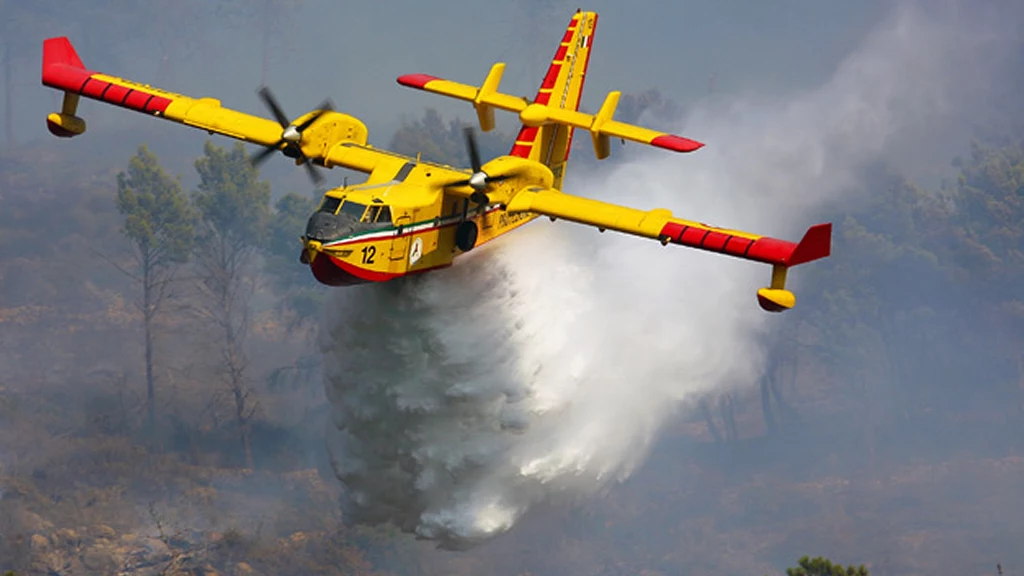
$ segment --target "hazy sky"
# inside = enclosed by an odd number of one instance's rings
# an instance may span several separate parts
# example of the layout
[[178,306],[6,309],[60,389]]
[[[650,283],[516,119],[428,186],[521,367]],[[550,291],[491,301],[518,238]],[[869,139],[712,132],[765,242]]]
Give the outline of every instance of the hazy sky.
[[[518,94],[533,94],[563,30],[578,5],[560,0],[528,0],[520,2],[437,0],[428,3],[405,0],[350,2],[304,0],[275,34],[275,51],[270,60],[269,81],[290,115],[297,116],[330,95],[338,107],[367,121],[373,142],[385,145],[402,115],[419,115],[427,105],[470,118],[470,105],[399,87],[394,79],[402,73],[423,72],[471,83],[480,83],[493,62],[508,62],[503,89]],[[836,3],[807,0],[784,0],[768,3],[686,0],[634,2],[599,0],[581,7],[598,12],[600,17],[583,105],[595,108],[608,90],[639,91],[654,87],[682,103],[707,93],[709,75],[716,74],[718,92],[789,90],[822,80],[890,5],[882,0]],[[219,98],[228,106],[263,112],[255,96],[262,60],[262,22],[255,20],[232,30],[213,20],[202,55],[184,55],[172,62],[164,88]],[[44,31],[44,35],[69,33],[88,67],[154,84],[161,55],[151,21],[141,20],[120,30],[125,42],[104,56],[97,47],[109,39],[82,23]],[[15,128],[22,142],[46,136],[44,115],[58,100],[39,85],[39,37],[35,51],[15,61]],[[90,131],[150,124],[156,121],[94,102],[82,106]],[[179,10],[163,12],[165,26],[172,36],[189,25]],[[169,125],[172,132],[185,129]]]

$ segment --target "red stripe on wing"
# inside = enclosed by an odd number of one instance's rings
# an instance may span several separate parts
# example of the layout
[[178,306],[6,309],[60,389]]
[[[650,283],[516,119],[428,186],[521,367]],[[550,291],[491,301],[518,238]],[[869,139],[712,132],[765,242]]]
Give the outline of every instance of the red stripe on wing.
[[110,83],[93,78],[89,78],[82,87],[80,93],[84,96],[94,99],[102,99],[101,97],[104,90],[110,86]]
[[172,102],[170,99],[154,95],[154,97],[148,102],[143,111],[149,113],[163,113]]
[[109,103],[122,106],[131,89],[127,87],[112,84],[108,87],[103,95],[103,100]]

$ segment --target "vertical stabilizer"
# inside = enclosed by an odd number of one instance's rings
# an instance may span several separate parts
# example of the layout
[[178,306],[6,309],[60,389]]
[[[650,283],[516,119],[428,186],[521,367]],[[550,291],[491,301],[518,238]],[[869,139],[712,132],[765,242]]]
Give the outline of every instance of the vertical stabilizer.
[[[576,111],[579,107],[598,16],[593,12],[580,12],[574,14],[560,42],[550,66],[534,99],[534,103]],[[540,127],[521,126],[510,155],[531,159],[545,164],[551,169],[555,177],[553,187],[561,189],[565,167],[569,156],[574,127],[556,124],[548,124]]]

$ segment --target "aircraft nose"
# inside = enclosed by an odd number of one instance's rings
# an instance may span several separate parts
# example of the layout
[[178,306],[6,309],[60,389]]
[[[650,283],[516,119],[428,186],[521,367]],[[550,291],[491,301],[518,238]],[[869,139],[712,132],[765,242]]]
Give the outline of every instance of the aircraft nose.
[[306,237],[315,240],[323,241],[332,239],[337,237],[340,232],[340,228],[338,220],[335,215],[327,212],[315,212],[309,219],[307,223],[306,233]]
[[360,222],[351,218],[346,215],[337,215],[327,212],[316,212],[308,219],[305,237],[309,239],[324,242],[344,237],[358,230],[360,226]]

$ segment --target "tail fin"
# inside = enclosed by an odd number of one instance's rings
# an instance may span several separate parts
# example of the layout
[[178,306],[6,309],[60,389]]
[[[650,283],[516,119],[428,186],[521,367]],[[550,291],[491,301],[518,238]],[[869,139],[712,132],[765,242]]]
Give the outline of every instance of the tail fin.
[[[577,111],[579,107],[598,16],[593,12],[578,11],[572,18],[562,39],[534,100],[535,103],[552,107]],[[548,166],[554,174],[553,188],[561,189],[565,166],[568,160],[575,127],[563,124],[551,123],[538,127],[522,125],[509,155],[538,161]]]
[[704,145],[694,140],[614,120],[613,116],[621,94],[610,91],[596,116],[578,111],[597,22],[597,13],[578,11],[572,18],[548,71],[534,100],[500,92],[499,86],[505,67],[504,63],[494,63],[482,85],[478,86],[452,81],[426,74],[407,74],[397,78],[398,83],[404,86],[470,102],[476,110],[481,129],[486,132],[494,128],[494,109],[518,113],[522,125],[510,155],[539,162],[548,166],[554,174],[554,187],[560,189],[571,145],[574,129],[583,129],[590,133],[598,161],[610,155],[610,138],[620,138],[681,153],[696,151]]

